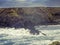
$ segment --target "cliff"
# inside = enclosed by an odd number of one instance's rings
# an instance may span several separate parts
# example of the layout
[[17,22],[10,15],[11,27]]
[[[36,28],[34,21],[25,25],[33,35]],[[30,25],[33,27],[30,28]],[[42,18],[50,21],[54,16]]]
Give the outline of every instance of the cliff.
[[[60,9],[60,8],[56,8],[52,7],[54,8],[49,7],[51,8],[47,7],[34,7],[36,8],[32,7],[34,8],[30,7],[26,7],[28,8],[0,8],[0,27],[22,27],[31,26],[40,25],[44,25],[48,24],[46,25],[55,24],[60,24],[59,22],[60,22],[59,18],[60,14],[59,15]],[[57,15],[58,15],[58,16],[57,17]]]

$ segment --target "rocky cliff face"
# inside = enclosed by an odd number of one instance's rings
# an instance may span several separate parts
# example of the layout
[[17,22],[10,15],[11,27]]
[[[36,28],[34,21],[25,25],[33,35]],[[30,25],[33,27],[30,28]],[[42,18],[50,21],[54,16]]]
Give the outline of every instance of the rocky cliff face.
[[48,8],[49,12],[52,14],[53,18],[53,20],[59,23],[60,25],[60,7],[54,7],[56,8],[52,7],[54,8]]
[[[60,14],[55,14],[60,12],[60,8],[55,8],[41,7],[30,8],[32,7],[28,8],[0,8],[0,26],[3,27],[25,27],[30,25],[31,26],[37,25],[50,24],[57,24],[57,23],[51,23],[54,22],[55,19],[55,22],[56,22],[57,19],[60,15]],[[57,15],[58,15],[58,16],[57,17]]]

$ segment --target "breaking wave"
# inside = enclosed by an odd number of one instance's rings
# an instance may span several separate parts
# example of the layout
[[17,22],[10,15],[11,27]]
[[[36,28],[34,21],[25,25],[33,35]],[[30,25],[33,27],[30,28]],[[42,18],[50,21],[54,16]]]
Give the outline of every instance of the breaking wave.
[[[60,41],[60,29],[59,28],[60,26],[58,25],[54,26],[56,25],[52,26],[54,25],[50,26],[52,25],[48,26],[36,26],[35,28],[42,32],[46,34],[46,36],[45,36],[41,33],[38,35],[33,35],[31,34],[29,29],[26,29],[26,30],[23,28],[18,29],[12,28],[0,28],[0,45],[47,45],[51,43],[52,42],[58,40],[56,41]],[[56,30],[56,28],[57,28],[57,29]]]

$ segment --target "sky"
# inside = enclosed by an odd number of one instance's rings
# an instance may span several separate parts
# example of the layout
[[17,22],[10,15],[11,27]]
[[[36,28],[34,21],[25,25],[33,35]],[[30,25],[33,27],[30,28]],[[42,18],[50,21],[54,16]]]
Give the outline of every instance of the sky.
[[60,0],[0,0],[0,8],[9,7],[60,7]]

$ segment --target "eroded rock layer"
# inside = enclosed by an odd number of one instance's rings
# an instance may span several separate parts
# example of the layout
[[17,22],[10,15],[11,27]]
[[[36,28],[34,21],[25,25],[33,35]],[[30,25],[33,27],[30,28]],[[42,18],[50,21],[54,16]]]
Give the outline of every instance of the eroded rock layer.
[[56,7],[57,8],[53,7],[54,8],[48,7],[30,7],[26,8],[0,8],[0,27],[25,27],[39,25],[45,25],[48,24],[46,25],[50,24],[48,25],[53,24],[60,24],[60,8]]

